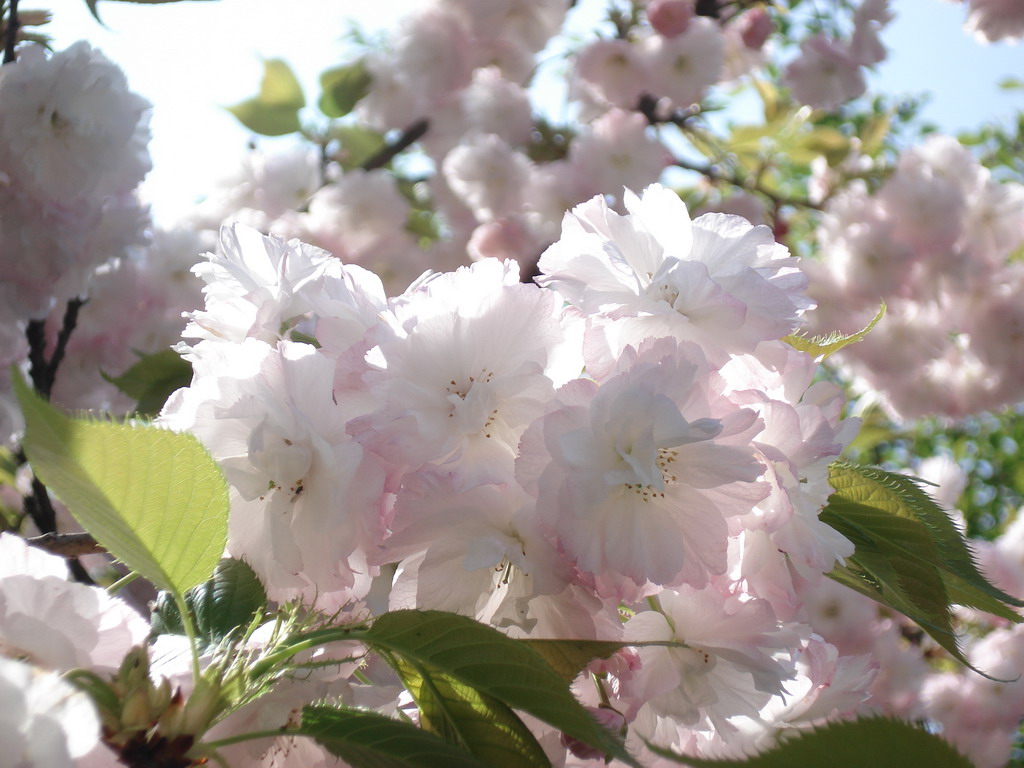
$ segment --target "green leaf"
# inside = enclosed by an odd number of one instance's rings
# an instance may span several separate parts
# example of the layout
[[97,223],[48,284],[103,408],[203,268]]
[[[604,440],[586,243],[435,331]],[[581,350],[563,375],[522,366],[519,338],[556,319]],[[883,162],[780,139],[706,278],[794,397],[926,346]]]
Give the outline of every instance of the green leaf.
[[295,109],[300,109],[305,106],[305,98],[298,80],[289,65],[281,59],[269,59],[264,61],[264,73],[258,98],[261,102],[270,106],[287,107]]
[[171,348],[152,354],[136,353],[140,359],[119,377],[112,377],[103,372],[103,377],[128,396],[137,400],[137,412],[148,415],[154,415],[158,413],[172,392],[190,384],[192,377],[192,365]]
[[567,682],[572,682],[591,661],[598,658],[607,659],[627,644],[608,641],[571,640],[555,639],[529,639],[522,641],[535,651]]
[[245,127],[258,134],[269,136],[277,136],[299,131],[301,127],[298,116],[298,111],[305,106],[305,98],[298,80],[287,63],[278,59],[269,59],[264,62],[264,72],[259,95],[227,108]]
[[574,698],[566,681],[528,644],[509,638],[498,631],[466,617],[438,611],[396,611],[381,616],[357,638],[372,648],[379,648],[413,664],[424,665],[503,703],[510,707],[526,712],[574,737],[632,765],[637,765],[619,739],[601,726]]
[[257,134],[267,136],[278,136],[298,132],[301,128],[297,110],[286,107],[275,107],[266,105],[258,99],[250,99],[227,108],[246,128]]
[[5,447],[0,447],[0,485],[8,485],[14,487],[16,484],[16,475],[19,465],[11,451]]
[[796,143],[799,149],[805,150],[810,155],[806,162],[811,162],[819,155],[824,156],[830,166],[837,166],[850,152],[850,139],[837,129],[825,126],[818,126],[809,132],[801,135]]
[[1024,90],[1024,80],[1017,77],[1005,77],[998,82],[998,88],[1005,90]]
[[764,119],[766,123],[772,122],[778,118],[782,111],[780,105],[779,90],[771,81],[753,76],[752,81],[754,87],[763,102],[764,108]]
[[959,530],[944,510],[922,490],[915,478],[889,472],[873,467],[863,467],[843,462],[835,462],[830,468],[830,483],[838,493],[841,487],[846,496],[856,495],[876,508],[917,521],[926,526],[938,549],[943,576],[949,589],[964,600],[954,599],[955,603],[994,613],[1015,622],[1023,620],[1018,614],[1006,608],[1006,604],[1024,608],[1024,600],[1009,595],[988,582],[980,572],[973,555]]
[[411,724],[394,720],[373,712],[317,706],[305,706],[303,710],[300,732],[312,737],[330,752],[355,768],[487,768],[486,763]]
[[965,541],[946,513],[909,477],[837,461],[830,466],[830,483],[835,490],[819,518],[854,542],[855,553],[829,574],[832,578],[910,617],[957,659],[968,666],[952,625],[949,603],[956,603],[986,611],[1018,623],[1022,620],[1008,605],[1021,606],[1023,602],[1000,591],[981,576]]
[[104,422],[65,416],[29,389],[17,371],[12,372],[13,385],[27,425],[23,447],[37,477],[61,498],[78,522],[115,557],[159,588],[180,594],[210,577],[224,550],[227,535],[228,487],[217,464],[193,435],[149,427]]
[[429,665],[394,659],[393,665],[420,710],[420,727],[471,753],[491,768],[550,768],[550,761],[532,733],[512,710],[500,701],[450,677]]
[[362,59],[355,63],[330,69],[321,74],[320,81],[322,92],[318,105],[321,111],[327,116],[333,118],[340,118],[350,113],[358,102],[367,94],[372,83],[372,77]]
[[807,337],[801,334],[793,334],[783,337],[782,340],[798,350],[809,354],[819,361],[823,360],[846,346],[863,340],[867,335],[884,316],[886,311],[886,304],[882,302],[877,313],[864,329],[848,336],[836,331],[824,336]]
[[887,112],[870,117],[860,131],[861,151],[865,154],[873,157],[883,148],[885,140],[891,130],[892,112]]
[[695,768],[794,768],[798,766],[809,768],[866,768],[973,768],[973,764],[942,738],[903,721],[880,717],[834,722],[815,729],[798,732],[766,752],[744,759],[700,759],[681,756],[669,750],[648,744],[655,754]]
[[[214,646],[237,628],[247,626],[255,615],[264,611],[267,604],[266,590],[250,566],[243,561],[225,557],[218,564],[211,579],[189,590],[185,595],[186,606],[193,617],[197,633],[204,646]],[[153,616],[153,629],[155,634],[185,634],[179,611],[172,597],[164,591],[158,597],[154,605]]]

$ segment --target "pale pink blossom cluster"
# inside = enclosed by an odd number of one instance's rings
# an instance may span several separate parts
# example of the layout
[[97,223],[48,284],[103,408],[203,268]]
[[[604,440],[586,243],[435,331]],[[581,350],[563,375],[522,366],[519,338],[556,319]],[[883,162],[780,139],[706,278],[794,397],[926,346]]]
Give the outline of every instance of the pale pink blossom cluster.
[[[975,611],[959,609],[960,617],[976,630],[968,648],[968,658],[973,665],[993,678],[949,672],[932,675],[925,683],[921,694],[928,717],[941,724],[944,736],[972,759],[981,768],[1002,768],[1013,745],[1013,735],[1024,718],[1024,679],[1020,677],[1024,664],[1024,641],[1019,626],[1011,625],[1004,619]],[[1020,509],[1000,537],[994,541],[977,540],[973,542],[979,564],[995,585],[1005,591],[1014,590],[1016,595],[1024,593],[1024,509]]]
[[[537,93],[530,91],[538,53],[562,29],[570,4],[564,0],[504,0],[492,3],[432,0],[400,23],[381,50],[369,53],[364,61],[371,77],[369,92],[355,107],[357,124],[387,133],[427,126],[419,142],[423,180],[400,189],[393,176],[383,170],[318,170],[316,152],[299,150],[275,159],[256,151],[239,177],[230,180],[203,205],[193,223],[215,230],[221,222],[240,221],[287,239],[297,238],[376,272],[392,292],[400,291],[425,268],[453,268],[470,258],[516,259],[529,270],[545,247],[557,238],[563,211],[592,197],[626,187],[638,189],[658,180],[674,158],[645,115],[637,110],[641,93],[657,99],[659,115],[701,101],[710,85],[753,68],[774,26],[763,8],[721,21],[695,15],[691,0],[652,3],[635,27],[633,40],[587,40],[577,50],[571,97],[583,107],[582,123],[564,136],[564,151],[539,159],[530,155],[539,138],[535,121]],[[415,206],[435,214],[439,233],[424,250],[407,229]],[[622,58],[642,58],[641,73],[622,70]]]
[[144,642],[151,627],[131,606],[100,588],[69,581],[66,561],[27,545],[19,536],[0,532],[0,696],[5,704],[0,710],[0,744],[6,764],[36,768],[65,767],[98,768],[116,763],[100,741],[100,722],[91,699],[59,678],[59,674],[75,668],[88,668],[102,674],[116,671],[130,648]]
[[841,358],[864,387],[879,393],[892,414],[906,419],[932,413],[953,418],[1018,402],[1024,397],[1024,316],[1019,296],[1024,283],[1024,272],[1016,255],[1024,244],[1024,184],[998,182],[963,146],[950,137],[937,136],[903,153],[893,174],[874,193],[857,181],[830,199],[819,234],[821,261],[803,264],[811,279],[810,295],[818,302],[814,322],[818,330],[852,332],[864,327],[885,301],[886,317],[864,341],[843,350]]
[[181,313],[200,304],[199,284],[189,272],[200,242],[182,231],[150,234],[149,212],[134,192],[149,168],[148,102],[129,90],[125,76],[115,64],[84,42],[49,56],[37,45],[21,47],[16,60],[0,69],[0,235],[3,268],[0,278],[0,442],[6,443],[21,427],[21,419],[9,390],[9,366],[24,362],[29,353],[24,331],[27,321],[46,322],[47,354],[52,354],[63,325],[66,301],[79,297],[93,298],[80,311],[53,395],[56,401],[69,408],[93,408],[125,412],[135,405],[101,376],[120,374],[137,360],[133,351],[151,354],[175,342],[184,324]]
[[783,80],[791,89],[793,95],[800,103],[827,110],[833,110],[845,103],[864,94],[866,87],[864,68],[878,64],[886,58],[887,52],[879,37],[880,31],[893,17],[887,0],[864,0],[856,9],[853,16],[853,27],[848,39],[838,39],[823,32],[816,33],[801,42],[799,55],[786,66]]
[[[639,196],[626,191],[622,215],[597,196],[566,214],[561,237],[540,259],[540,285],[520,283],[518,264],[489,258],[448,273],[426,273],[402,294],[388,298],[377,275],[304,243],[263,236],[239,223],[222,231],[220,248],[195,270],[206,282],[206,309],[193,313],[182,350],[195,366],[193,384],[172,396],[159,419],[165,426],[196,433],[223,467],[231,488],[228,552],[252,565],[275,601],[298,598],[327,610],[364,601],[395,608],[443,609],[472,616],[517,637],[685,642],[628,650],[594,666],[601,690],[585,675],[575,686],[582,700],[630,729],[630,746],[643,753],[642,738],[705,755],[768,746],[777,730],[854,714],[868,694],[877,664],[861,651],[847,655],[813,631],[802,594],[854,548],[817,516],[830,492],[826,469],[857,429],[841,416],[843,393],[832,384],[814,381],[815,363],[779,339],[795,330],[807,306],[805,276],[768,230],[731,215],[711,214],[692,221],[676,193],[654,185]],[[539,732],[553,759],[568,765],[595,764],[579,744]]]
[[143,240],[141,223],[147,218],[133,192],[149,168],[148,102],[128,90],[126,78],[116,65],[82,41],[49,57],[40,45],[21,48],[17,61],[0,69],[0,100],[5,105],[0,118],[0,230],[5,264],[0,283],[0,301],[5,321],[44,318],[53,306],[82,293],[94,268]]
[[966,8],[967,16],[964,27],[978,42],[989,43],[1004,41],[1013,43],[1024,39],[1024,6],[1015,0],[962,0]]
[[[115,768],[123,764],[107,744],[101,742],[101,719],[108,730],[102,737],[111,737],[110,722],[99,715],[94,700],[59,676],[72,670],[86,670],[108,680],[118,672],[127,654],[147,644],[152,684],[180,704],[195,692],[188,641],[183,635],[160,634],[150,643],[151,626],[133,607],[99,587],[69,581],[65,560],[28,545],[21,537],[0,532],[0,701],[0,745],[4,764],[24,768]],[[209,731],[208,740],[277,728],[293,720],[305,703],[332,698],[392,715],[401,689],[384,678],[377,686],[365,682],[367,676],[380,676],[371,666],[360,681],[351,678],[362,652],[351,643],[322,646],[304,654],[301,660],[344,659],[298,677],[279,680],[269,694],[232,712]],[[317,767],[342,765],[311,739],[266,738],[250,740],[221,752],[231,765]],[[266,646],[274,626],[272,622],[256,630],[245,646],[254,652]],[[121,725],[148,728],[150,721],[130,722],[131,715],[145,710],[142,702],[126,700]],[[213,657],[207,652],[200,658],[204,668]]]

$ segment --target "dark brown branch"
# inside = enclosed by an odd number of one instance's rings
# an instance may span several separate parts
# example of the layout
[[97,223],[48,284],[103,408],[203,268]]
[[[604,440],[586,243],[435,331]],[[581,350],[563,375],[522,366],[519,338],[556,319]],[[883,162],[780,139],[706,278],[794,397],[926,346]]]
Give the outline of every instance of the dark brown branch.
[[821,210],[821,206],[806,198],[791,197],[778,194],[765,189],[752,179],[739,174],[732,174],[724,172],[714,165],[700,165],[676,158],[674,164],[678,167],[701,174],[713,182],[726,183],[744,190],[757,193],[766,197],[778,206],[785,205]]
[[687,129],[687,121],[699,114],[699,107],[684,109],[676,109],[666,116],[659,116],[657,112],[657,99],[649,94],[643,94],[640,98],[635,109],[645,117],[650,125],[669,124],[675,125],[681,129]]
[[[65,355],[70,337],[76,326],[79,312],[87,300],[75,297],[68,302],[52,355],[48,360],[46,354],[46,331],[45,320],[32,320],[27,324],[26,335],[29,347],[30,375],[34,388],[45,400],[50,398],[58,369]],[[43,535],[57,535],[56,513],[46,486],[37,477],[32,480],[32,494],[24,499],[24,509]],[[93,581],[86,570],[73,556],[69,556],[69,567],[74,578],[79,582],[92,584]]]
[[102,554],[107,551],[88,533],[68,533],[62,534],[50,533],[26,539],[27,544],[37,547],[55,555],[67,558],[78,557],[83,555]]
[[79,312],[86,300],[77,297],[68,301],[62,324],[53,352],[48,361],[46,357],[46,335],[45,320],[33,320],[29,322],[25,332],[29,347],[30,375],[33,385],[39,394],[47,400],[51,396],[58,368],[64,357],[71,334],[76,326]]
[[56,533],[56,513],[46,487],[37,477],[32,479],[32,494],[25,498],[24,504],[25,510],[42,534]]
[[360,165],[361,169],[367,171],[381,168],[388,164],[395,157],[425,135],[429,127],[429,121],[425,118],[421,118],[406,128],[395,142],[388,144]]
[[5,65],[15,61],[15,49],[20,28],[20,24],[18,14],[18,0],[9,0],[9,7],[6,22],[6,30],[3,63]]
[[79,312],[87,300],[76,296],[68,302],[62,324],[53,353],[49,362],[48,373],[51,383],[51,387],[56,378],[57,370],[64,357],[70,336],[76,326]]

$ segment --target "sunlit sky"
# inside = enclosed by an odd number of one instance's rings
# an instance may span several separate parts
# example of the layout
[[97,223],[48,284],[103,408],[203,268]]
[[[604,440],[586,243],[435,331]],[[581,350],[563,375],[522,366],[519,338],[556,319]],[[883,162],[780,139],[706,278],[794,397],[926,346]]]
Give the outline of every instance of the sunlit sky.
[[[154,168],[144,186],[159,221],[169,222],[186,209],[236,164],[250,136],[223,107],[255,95],[262,72],[262,58],[284,58],[296,69],[311,103],[317,98],[319,72],[342,61],[346,51],[342,41],[351,18],[370,31],[388,27],[424,0],[220,0],[149,5],[100,1],[99,6],[106,28],[93,21],[83,0],[53,0],[37,4],[52,9],[55,18],[47,30],[59,50],[82,38],[90,41],[125,68],[132,88],[155,104],[152,121]],[[995,83],[1006,77],[1024,78],[1024,44],[981,46],[962,31],[963,7],[938,0],[890,0],[898,16],[882,35],[891,55],[871,77],[872,89],[893,93],[933,93],[924,115],[946,131],[955,132],[991,119],[1004,119],[1024,108],[1024,91],[1000,90]],[[573,13],[579,25],[605,5],[603,0],[580,0]],[[22,0],[22,8],[39,7],[30,0]]]

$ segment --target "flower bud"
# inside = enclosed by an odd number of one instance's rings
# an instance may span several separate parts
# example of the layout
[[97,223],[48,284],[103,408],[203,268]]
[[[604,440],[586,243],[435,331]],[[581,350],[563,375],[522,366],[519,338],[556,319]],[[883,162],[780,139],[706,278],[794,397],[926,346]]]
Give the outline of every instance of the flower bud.
[[693,14],[693,8],[689,0],[654,0],[647,6],[647,15],[652,27],[663,37],[676,37],[685,33]]
[[[625,728],[625,720],[622,714],[608,706],[595,707],[585,707],[598,723],[607,730],[613,733],[621,733]],[[561,737],[561,742],[572,754],[581,759],[601,759],[606,757],[603,751],[563,733]]]
[[760,50],[768,38],[774,31],[774,23],[764,8],[754,8],[742,15],[737,21],[740,27],[740,36],[745,46],[752,50]]

